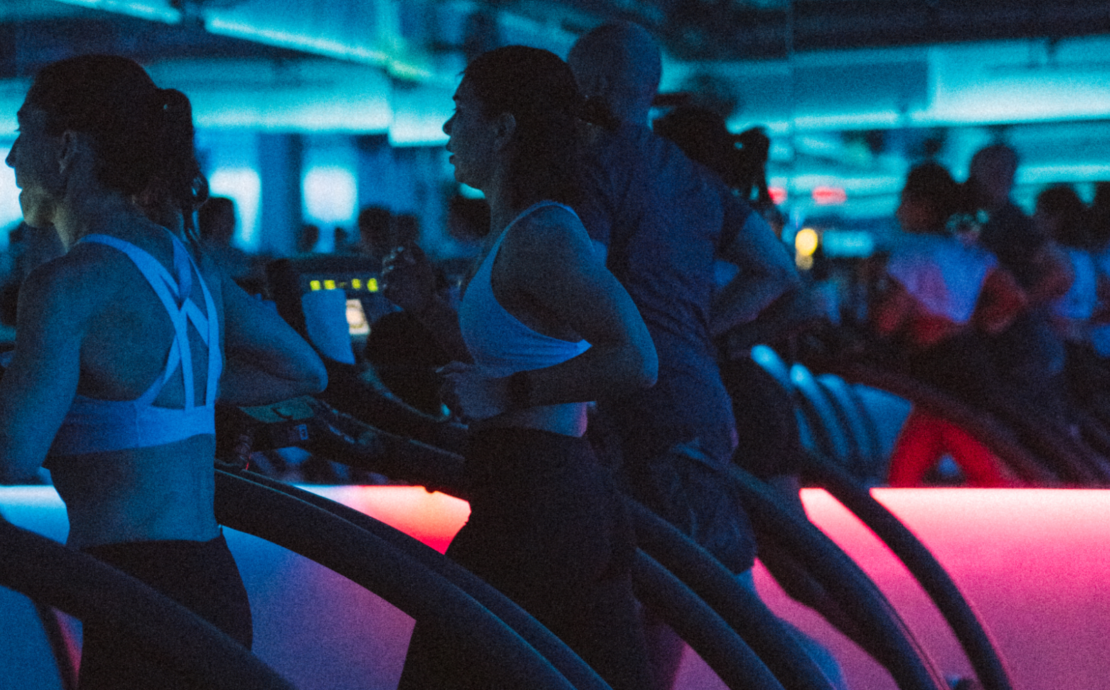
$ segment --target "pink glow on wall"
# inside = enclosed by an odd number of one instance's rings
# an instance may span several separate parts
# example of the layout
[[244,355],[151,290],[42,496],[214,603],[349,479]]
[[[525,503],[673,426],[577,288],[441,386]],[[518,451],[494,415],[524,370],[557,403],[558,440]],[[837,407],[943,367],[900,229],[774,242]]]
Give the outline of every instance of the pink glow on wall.
[[[897,515],[930,549],[976,609],[1010,669],[1015,688],[1026,690],[1106,687],[1110,664],[1104,643],[1110,635],[1110,528],[1110,491],[1089,490],[989,489],[874,489],[872,495]],[[920,587],[884,545],[849,512],[823,490],[806,489],[801,496],[811,519],[847,552],[880,587],[942,670],[951,675],[966,675],[970,668],[951,633]],[[842,662],[853,686],[879,690],[894,689],[892,681],[876,664],[807,609],[787,599],[762,566],[756,572],[757,585],[771,607],[826,643]]]
[[328,487],[306,486],[304,488],[367,514],[408,534],[442,553],[470,515],[468,502],[438,492],[432,493],[421,487],[399,486],[338,486]]
[[[1016,687],[1026,690],[1046,690],[1059,687],[1098,688],[1110,673],[1110,659],[1105,652],[1105,640],[1110,637],[1110,492],[1093,490],[874,489],[872,494],[903,520],[943,564],[980,615],[1010,668]],[[968,675],[971,669],[957,643],[927,596],[893,555],[861,522],[822,489],[805,489],[801,494],[810,518],[853,557],[884,592],[943,671],[950,675]],[[413,487],[333,487],[319,492],[380,519],[443,551],[469,515],[466,502]],[[774,609],[826,644],[840,660],[852,686],[880,690],[895,690],[889,674],[812,612],[787,598],[762,566],[756,568],[757,587]],[[712,688],[723,687],[695,655],[684,662],[680,678],[682,687]]]
[[[1110,633],[1110,490],[875,489],[872,494],[905,522],[942,563],[980,615],[1010,669],[1015,687],[1024,690],[1105,687],[1110,667],[1104,644]],[[811,519],[839,544],[877,583],[942,670],[952,676],[970,675],[970,666],[936,608],[891,552],[855,517],[822,489],[805,489],[801,496]],[[313,490],[381,519],[443,551],[469,515],[465,501],[411,487],[332,487]],[[889,674],[810,610],[788,599],[761,564],[756,566],[756,584],[769,606],[830,648],[844,667],[850,686],[879,690],[896,690]],[[713,690],[724,687],[696,656],[688,653],[680,673],[679,687]]]
[[[1110,619],[1110,490],[875,489],[872,494],[903,520],[933,552],[976,609],[1010,669],[1015,690],[1095,689],[1108,688]],[[387,690],[395,686],[413,623],[408,616],[345,578],[274,545],[232,530],[225,530],[249,591],[255,619],[255,653],[305,690]],[[883,591],[932,658],[947,675],[966,675],[971,671],[958,645],[920,587],[882,544],[842,506],[822,490],[805,489],[801,496],[811,519],[845,549]],[[467,503],[417,487],[386,486],[311,487],[314,491],[381,519],[442,551],[468,517]],[[755,567],[756,587],[771,608],[822,642],[842,664],[850,687],[871,690],[896,690],[889,674],[810,610],[788,599],[761,564]],[[65,537],[65,512],[51,487],[0,487],[0,510],[9,521],[59,539]],[[685,656],[677,687],[683,690],[723,690],[723,685],[693,653]]]

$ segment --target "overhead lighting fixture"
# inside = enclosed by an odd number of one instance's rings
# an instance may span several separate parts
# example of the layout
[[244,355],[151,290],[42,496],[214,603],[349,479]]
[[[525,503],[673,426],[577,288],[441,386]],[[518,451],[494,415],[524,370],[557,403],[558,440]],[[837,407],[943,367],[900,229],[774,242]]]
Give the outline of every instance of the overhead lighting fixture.
[[183,15],[181,11],[170,6],[169,2],[144,2],[136,0],[56,0],[61,3],[133,16],[142,19],[157,21],[172,24],[182,23]]
[[383,67],[394,77],[415,81],[425,81],[433,79],[436,75],[432,71],[400,59],[388,52],[298,33],[258,27],[245,23],[226,20],[216,17],[210,17],[205,24],[205,28],[211,33],[246,39],[281,47],[297,49],[316,54]]
[[845,204],[847,197],[845,190],[839,187],[825,186],[817,186],[812,191],[811,195],[815,203],[819,205],[836,205]]

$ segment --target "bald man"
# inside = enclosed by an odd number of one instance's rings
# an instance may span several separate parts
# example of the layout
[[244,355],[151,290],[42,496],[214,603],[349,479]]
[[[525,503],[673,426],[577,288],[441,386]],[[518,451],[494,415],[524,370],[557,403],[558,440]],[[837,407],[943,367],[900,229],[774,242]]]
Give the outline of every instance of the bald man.
[[[784,277],[794,276],[789,257],[760,217],[711,173],[689,160],[675,145],[651,133],[647,119],[661,76],[661,56],[652,38],[643,28],[631,23],[611,23],[587,33],[573,45],[568,61],[583,93],[610,113],[616,129],[595,132],[590,148],[585,200],[577,209],[592,239],[607,252],[607,264],[635,301],[653,337],[660,360],[657,386],[617,401],[599,401],[601,413],[613,422],[620,440],[622,467],[633,495],[689,533],[736,573],[752,567],[755,544],[745,515],[726,506],[734,502],[713,476],[729,463],[734,443],[734,423],[730,402],[719,374],[710,328],[710,307],[715,290],[713,266],[718,256],[742,260],[749,252],[737,250],[746,242],[766,241],[768,253],[781,257]],[[766,286],[768,282],[756,280],[763,267],[754,267],[744,276]],[[767,301],[777,296],[772,282]]]
[[[659,377],[654,387],[617,400],[600,400],[599,411],[618,436],[621,476],[633,496],[691,536],[733,572],[749,578],[756,550],[751,524],[728,487],[726,473],[735,443],[735,421],[730,400],[720,376],[713,336],[754,318],[761,310],[800,282],[792,258],[765,221],[709,170],[691,161],[672,143],[651,133],[647,120],[661,77],[661,53],[646,29],[630,23],[610,23],[585,34],[573,46],[567,59],[585,96],[608,113],[612,128],[594,131],[589,149],[584,201],[576,208],[591,237],[606,254],[608,266],[635,302],[653,338],[659,358]],[[714,263],[720,257],[741,267],[735,282],[725,289],[736,296],[725,313],[710,314],[715,291]],[[660,675],[668,686],[677,670],[677,659],[660,658],[676,648],[662,641],[652,645]]]

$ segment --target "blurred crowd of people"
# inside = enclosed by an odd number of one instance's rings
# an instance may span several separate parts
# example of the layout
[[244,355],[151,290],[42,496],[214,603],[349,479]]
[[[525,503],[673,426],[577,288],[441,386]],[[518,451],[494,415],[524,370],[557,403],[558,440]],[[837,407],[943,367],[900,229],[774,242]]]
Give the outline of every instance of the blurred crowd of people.
[[[1105,402],[1107,318],[1110,314],[1110,245],[1109,184],[1099,183],[1093,204],[1086,205],[1072,185],[1051,185],[1038,194],[1032,217],[1023,212],[1011,198],[1019,162],[1015,150],[1004,144],[994,144],[979,150],[971,160],[968,179],[960,185],[938,162],[917,164],[907,177],[896,216],[903,231],[910,235],[885,257],[870,299],[870,326],[910,374],[977,408],[996,410],[1018,400],[1028,415],[1040,417],[1078,438],[1077,417]],[[960,427],[925,410],[915,409],[903,428],[891,460],[890,483],[897,486],[919,486],[941,457],[950,454],[972,486],[1005,486],[1019,483],[984,447]]]

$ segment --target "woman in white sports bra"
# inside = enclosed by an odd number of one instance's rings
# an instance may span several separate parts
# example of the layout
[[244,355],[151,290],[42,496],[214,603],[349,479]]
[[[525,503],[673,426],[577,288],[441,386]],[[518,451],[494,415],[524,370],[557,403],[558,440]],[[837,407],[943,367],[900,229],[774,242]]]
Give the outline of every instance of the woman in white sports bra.
[[[548,51],[511,45],[481,55],[468,66],[455,96],[456,112],[444,126],[457,181],[482,190],[491,207],[491,230],[483,256],[468,282],[457,314],[436,296],[426,266],[406,252],[396,252],[386,264],[386,294],[425,323],[457,361],[445,367],[444,400],[470,424],[471,442],[466,461],[471,514],[447,554],[507,594],[563,639],[618,690],[652,688],[642,631],[631,591],[630,568],[635,546],[620,499],[585,439],[587,401],[653,384],[657,365],[652,341],[631,299],[600,261],[573,209],[582,100],[568,65]],[[418,622],[399,688],[508,687],[495,668],[477,668],[474,660]]]
[[[0,382],[0,474],[9,482],[31,477],[44,463],[66,507],[70,525],[68,542],[133,575],[189,607],[249,647],[251,640],[250,612],[242,582],[214,517],[214,406],[217,397],[231,404],[256,405],[320,391],[327,377],[315,352],[280,317],[246,294],[197,250],[191,215],[207,195],[207,185],[196,162],[189,100],[178,91],[159,89],[137,63],[115,56],[80,56],[48,65],[37,75],[18,114],[20,133],[5,162],[14,169],[26,223],[57,231],[68,253],[34,270],[21,287],[15,352]],[[86,621],[80,688],[190,688],[185,680],[132,651],[133,643],[98,621]]]

